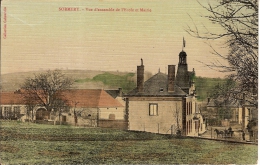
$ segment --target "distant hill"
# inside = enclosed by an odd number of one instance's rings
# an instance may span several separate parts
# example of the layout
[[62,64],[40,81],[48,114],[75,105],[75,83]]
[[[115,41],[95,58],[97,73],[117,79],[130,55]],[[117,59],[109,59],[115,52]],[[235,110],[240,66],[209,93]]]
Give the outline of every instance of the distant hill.
[[[108,75],[108,79],[110,80],[116,77],[117,77],[118,80],[125,80],[123,79],[127,76],[125,75],[131,75],[128,79],[135,83],[135,81],[130,78],[130,77],[135,75],[135,73],[123,72],[112,72],[114,71],[108,72],[103,71],[85,70],[62,70],[63,75],[64,74],[68,77],[72,78],[75,82],[72,87],[72,88],[79,89],[116,89],[120,87],[125,87],[125,85],[121,85],[120,83],[114,84],[112,83],[114,82],[107,82],[103,80],[107,79],[103,76]],[[37,71],[25,72],[14,73],[4,74],[1,75],[1,90],[4,91],[14,91],[20,88],[20,86],[24,81],[27,77],[29,77],[33,78],[36,73],[37,76],[37,74],[45,72],[45,70],[41,71]],[[84,81],[84,79],[87,80],[89,79],[91,81]],[[125,81],[121,83],[125,84]]]
[[[136,87],[136,73],[124,72],[115,72],[87,70],[62,70],[62,73],[74,80],[74,84],[73,84],[72,88],[77,89],[115,89],[122,88],[125,93],[126,93]],[[38,74],[46,71],[34,71],[30,72],[24,72],[5,74],[1,74],[1,91],[14,91],[20,88],[20,86],[27,77],[34,77],[34,74]],[[217,78],[195,77],[194,80],[197,94],[200,101],[205,100],[210,93],[213,87],[220,83],[225,83],[226,79]],[[145,72],[145,81],[150,78],[152,74],[148,72]]]
[[117,88],[119,87],[123,89],[123,93],[124,91],[126,93],[135,88],[135,73],[127,73],[123,75],[119,74],[110,73],[108,72],[104,72],[106,73],[99,74],[93,77],[94,78],[87,78],[74,80],[76,85],[87,83],[98,83],[102,82],[107,88]]

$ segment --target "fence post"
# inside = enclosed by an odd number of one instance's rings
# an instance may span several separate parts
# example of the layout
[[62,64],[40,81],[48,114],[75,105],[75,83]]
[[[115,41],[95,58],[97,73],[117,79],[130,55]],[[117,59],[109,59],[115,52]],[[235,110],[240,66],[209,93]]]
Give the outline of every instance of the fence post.
[[212,126],[211,128],[211,140],[212,138]]

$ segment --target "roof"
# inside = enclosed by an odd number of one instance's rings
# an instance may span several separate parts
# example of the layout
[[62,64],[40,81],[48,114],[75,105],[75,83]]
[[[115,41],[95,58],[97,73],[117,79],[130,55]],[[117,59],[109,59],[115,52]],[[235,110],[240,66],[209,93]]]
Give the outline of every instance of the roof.
[[0,105],[4,105],[19,104],[24,104],[21,95],[13,92],[1,92],[0,95]]
[[118,89],[116,90],[105,90],[106,92],[114,98],[118,97],[120,94],[120,90]]
[[144,83],[144,92],[140,93],[138,92],[137,88],[136,88],[129,92],[126,96],[168,96],[186,96],[187,94],[181,88],[176,85],[174,87],[174,92],[168,92],[168,77],[167,75],[160,72],[159,72],[145,82]]
[[[63,100],[67,100],[67,104],[72,107],[74,107],[76,102],[76,107],[100,108],[106,107],[123,107],[123,105],[103,90],[101,89],[75,89],[71,90],[67,90],[62,92]],[[16,94],[12,92],[6,92],[0,94],[0,104],[3,105],[18,104],[23,105],[24,103],[22,98],[20,94]]]
[[101,89],[74,89],[76,90],[72,90],[64,91],[63,94],[64,99],[68,100],[67,104],[72,107],[74,107],[76,103],[76,108],[77,107],[86,107],[91,108],[118,107],[123,107],[123,105],[112,97],[108,93]]

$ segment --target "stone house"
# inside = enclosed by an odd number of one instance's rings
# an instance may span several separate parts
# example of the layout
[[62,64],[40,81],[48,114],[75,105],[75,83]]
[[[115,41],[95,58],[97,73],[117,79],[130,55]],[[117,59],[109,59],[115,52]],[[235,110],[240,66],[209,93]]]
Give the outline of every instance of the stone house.
[[47,111],[45,107],[38,105],[32,105],[33,110],[27,113],[27,107],[24,102],[20,94],[15,92],[2,92],[0,95],[0,119],[11,119],[16,120],[18,119],[24,121],[28,120],[32,120],[37,123],[50,124],[66,124],[82,126],[103,127],[108,127],[126,129],[127,127],[127,122],[125,122],[125,110],[124,106],[125,104],[123,100],[122,95],[115,98],[108,94],[105,90],[99,89],[73,89],[71,90],[63,91],[62,96],[63,96],[62,100],[64,101],[65,105],[60,107],[60,111],[56,112],[52,111],[51,112]]
[[122,104],[117,100],[115,99],[104,90],[100,89],[77,89],[75,90],[70,90],[63,93],[64,99],[69,100],[67,104],[69,107],[69,112],[64,113],[62,114],[66,116],[66,120],[69,124],[83,126],[105,127],[122,128],[122,129],[126,128],[125,115],[125,111],[124,104]]
[[26,107],[24,103],[23,102],[22,98],[17,94],[13,92],[1,92],[0,95],[0,119],[7,119],[16,120],[21,118],[21,117],[26,115]]
[[195,73],[195,71],[189,73],[186,59],[187,55],[183,50],[179,55],[179,61],[177,74],[175,78],[175,65],[168,65],[168,74],[166,74],[159,72],[145,82],[144,81],[144,67],[142,58],[141,60],[141,65],[137,67],[137,87],[125,95],[126,99],[126,112],[128,116],[128,130],[143,131],[164,134],[176,134],[179,130],[183,136],[197,136],[200,134],[205,132],[205,124],[201,115],[196,107],[196,102],[194,82],[191,80]]

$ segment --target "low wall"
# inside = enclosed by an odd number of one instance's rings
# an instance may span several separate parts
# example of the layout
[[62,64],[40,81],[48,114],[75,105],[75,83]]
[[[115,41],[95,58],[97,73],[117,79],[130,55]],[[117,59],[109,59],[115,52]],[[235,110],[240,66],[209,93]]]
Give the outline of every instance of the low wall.
[[[35,120],[35,123],[40,124],[54,125],[54,121],[40,120]],[[55,125],[68,125],[68,123],[66,122],[61,122],[57,121],[56,120]]]
[[54,125],[54,121],[40,120],[35,120],[35,123],[39,124],[43,124]]
[[114,128],[126,130],[128,129],[128,122],[127,122],[124,120],[106,120],[102,119],[104,120],[99,120],[98,123],[98,127],[107,128]]

